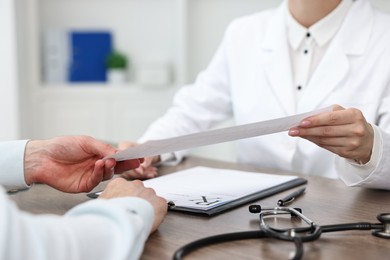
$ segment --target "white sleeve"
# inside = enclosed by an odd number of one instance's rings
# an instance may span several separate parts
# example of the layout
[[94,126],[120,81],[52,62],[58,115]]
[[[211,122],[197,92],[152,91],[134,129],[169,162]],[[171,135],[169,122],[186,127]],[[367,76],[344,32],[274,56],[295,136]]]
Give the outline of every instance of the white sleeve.
[[0,259],[27,259],[42,260],[46,259],[67,260],[82,260],[89,259],[98,260],[117,259],[139,259],[153,223],[154,214],[152,206],[147,202],[139,198],[124,198],[108,200],[98,199],[80,205],[71,210],[65,216],[49,215],[34,215],[19,211],[15,205],[9,200],[0,187]]
[[355,186],[368,188],[385,189],[390,190],[390,178],[387,170],[390,165],[390,158],[382,155],[390,154],[390,136],[384,132],[376,125],[372,125],[374,130],[374,143],[371,158],[369,162],[363,165],[359,164],[347,159],[339,157],[336,160],[336,166],[339,176],[347,186]]
[[0,142],[0,165],[1,169],[0,174],[0,185],[2,185],[8,189],[12,189],[25,188],[30,187],[25,183],[24,172],[24,158],[25,148],[28,140],[17,140],[19,141],[14,141]]

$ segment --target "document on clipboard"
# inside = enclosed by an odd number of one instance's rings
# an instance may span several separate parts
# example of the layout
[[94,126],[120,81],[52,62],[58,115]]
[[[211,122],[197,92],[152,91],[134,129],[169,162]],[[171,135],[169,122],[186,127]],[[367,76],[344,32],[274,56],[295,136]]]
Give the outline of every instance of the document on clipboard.
[[[144,181],[144,186],[153,188],[158,195],[166,199],[170,210],[207,215],[211,216],[253,201],[261,199],[300,185],[307,183],[307,180],[291,175],[281,175],[242,171],[236,170],[220,169],[205,167],[195,167]],[[95,193],[87,195],[91,197],[97,197],[100,193]]]

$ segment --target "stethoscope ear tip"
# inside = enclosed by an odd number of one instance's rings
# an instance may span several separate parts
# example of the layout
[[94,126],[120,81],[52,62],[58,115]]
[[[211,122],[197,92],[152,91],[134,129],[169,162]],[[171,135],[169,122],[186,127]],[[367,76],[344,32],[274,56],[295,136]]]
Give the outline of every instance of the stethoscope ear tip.
[[250,205],[249,208],[249,212],[252,213],[260,213],[261,211],[261,206],[259,205]]

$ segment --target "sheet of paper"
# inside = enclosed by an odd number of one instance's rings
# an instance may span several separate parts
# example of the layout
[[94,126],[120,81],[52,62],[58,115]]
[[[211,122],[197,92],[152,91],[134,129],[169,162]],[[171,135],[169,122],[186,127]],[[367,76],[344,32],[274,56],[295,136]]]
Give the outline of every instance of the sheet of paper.
[[105,158],[113,158],[117,161],[121,161],[129,159],[140,158],[151,156],[193,148],[236,140],[286,131],[292,127],[297,126],[304,118],[324,112],[328,112],[332,111],[332,107],[328,107],[309,112],[281,118],[259,122],[242,125],[207,131],[186,135],[165,139],[149,141],[139,145],[129,148],[107,157]]
[[190,208],[207,210],[246,196],[275,186],[298,177],[287,175],[276,175],[270,174],[249,172],[234,170],[219,169],[204,167],[195,167],[167,175],[144,181],[144,186],[153,188],[158,195],[173,203],[177,206]]

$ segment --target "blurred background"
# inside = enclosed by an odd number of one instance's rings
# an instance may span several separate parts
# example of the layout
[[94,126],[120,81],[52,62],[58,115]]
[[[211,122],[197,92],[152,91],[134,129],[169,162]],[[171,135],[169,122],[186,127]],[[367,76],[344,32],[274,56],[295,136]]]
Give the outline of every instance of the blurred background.
[[[137,140],[151,122],[164,113],[171,103],[173,95],[178,88],[195,80],[197,74],[206,67],[221,40],[227,24],[236,17],[257,12],[267,8],[278,6],[283,0],[0,0],[0,31],[2,35],[0,43],[0,100],[1,140],[49,138],[61,135],[75,134],[90,135],[103,140],[115,143],[125,140]],[[199,148],[194,151],[196,155],[228,161],[234,160],[233,143],[228,143]],[[385,11],[390,11],[390,0],[370,0],[374,5]],[[228,126],[228,122],[220,127]]]

